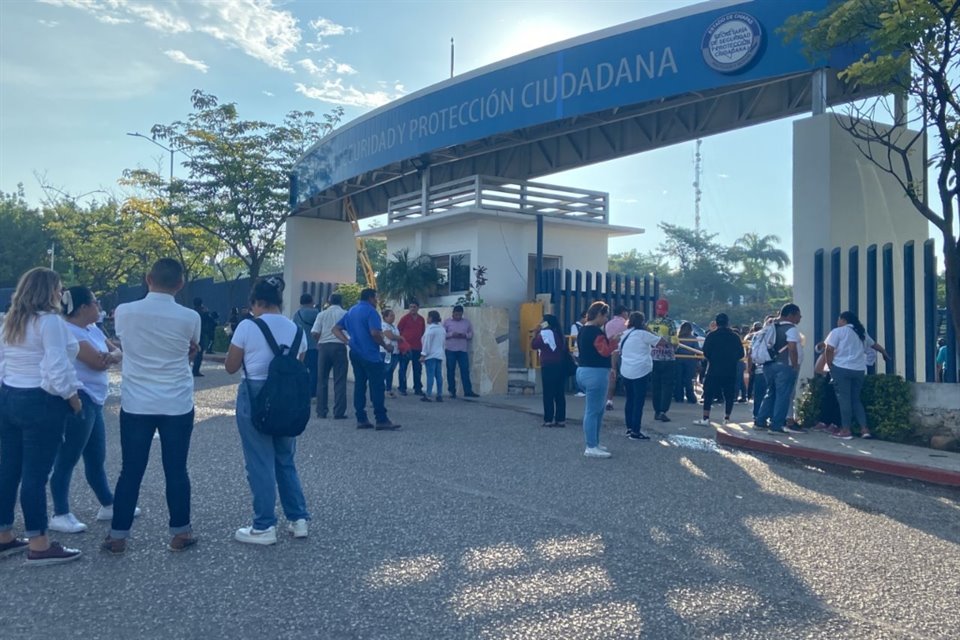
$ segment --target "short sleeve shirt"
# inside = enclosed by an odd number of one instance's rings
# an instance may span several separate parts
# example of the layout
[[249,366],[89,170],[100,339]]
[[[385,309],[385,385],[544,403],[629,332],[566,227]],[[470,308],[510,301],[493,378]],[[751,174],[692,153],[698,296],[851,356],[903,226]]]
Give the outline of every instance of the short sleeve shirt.
[[660,341],[662,337],[641,329],[631,329],[624,333],[620,342],[620,373],[624,378],[632,380],[642,378],[651,372],[653,368],[653,362],[650,349]]
[[[244,377],[253,380],[267,380],[269,367],[275,355],[266,340],[260,327],[252,320],[244,320],[239,323],[230,343],[244,351],[243,365],[245,369]],[[279,314],[264,314],[259,317],[268,325],[272,335],[279,346],[291,347],[296,335],[298,327],[295,323]],[[308,346],[304,335],[301,339],[297,355],[304,354]]]
[[828,335],[825,341],[828,346],[833,347],[834,353],[832,366],[855,371],[866,371],[866,362],[863,342],[849,324],[833,329]]
[[380,348],[371,335],[371,331],[382,331],[382,325],[381,316],[374,306],[365,301],[360,301],[351,308],[347,313],[336,325],[348,333],[349,337],[349,346],[352,352],[364,360],[371,362],[380,362]]

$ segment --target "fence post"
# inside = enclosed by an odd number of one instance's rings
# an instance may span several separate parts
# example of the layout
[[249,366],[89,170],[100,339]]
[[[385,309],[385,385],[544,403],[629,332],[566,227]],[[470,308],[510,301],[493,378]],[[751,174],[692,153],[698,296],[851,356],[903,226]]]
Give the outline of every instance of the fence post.
[[592,281],[593,283],[592,274],[589,270],[585,272],[584,303],[584,308],[588,308],[590,304],[594,301],[592,298],[593,290]]
[[634,276],[632,279],[632,290],[633,302],[632,306],[634,311],[642,311],[643,304],[641,299],[640,280],[638,276]]
[[625,301],[623,298],[623,279],[621,274],[617,273],[615,277],[615,297],[614,302],[612,306],[623,305]]
[[933,239],[928,239],[923,244],[923,297],[924,319],[924,382],[936,382],[935,361],[937,348],[936,339],[936,266]]
[[[866,254],[866,320],[867,332],[875,339],[879,340],[879,336],[877,330],[878,296],[877,251],[877,246],[873,244],[868,246]],[[868,373],[873,374],[875,371],[875,366],[868,367]]]
[[831,251],[830,260],[831,265],[830,284],[830,316],[828,326],[833,327],[835,322],[841,312],[841,252],[840,248],[835,248]]
[[651,320],[651,291],[650,287],[651,283],[650,279],[650,275],[643,275],[643,309],[644,315],[647,320]]
[[904,340],[905,378],[911,382],[916,382],[916,325],[915,248],[913,240],[904,243],[903,252],[904,302]]
[[946,340],[947,344],[946,361],[944,365],[944,382],[953,383],[958,382],[957,375],[957,336],[952,317],[948,306],[945,314],[946,326]]
[[571,306],[572,290],[572,272],[567,268],[564,273],[564,283],[562,305],[561,327],[565,336],[569,328],[573,323],[571,316],[572,311]]
[[848,256],[848,308],[856,314],[859,318],[861,314],[859,303],[859,246],[854,246],[849,249]]
[[575,285],[575,294],[574,311],[575,319],[572,321],[578,321],[585,307],[585,301],[582,297],[583,287],[583,282],[581,270],[576,270],[574,279]]
[[653,281],[653,301],[658,300],[660,296],[660,284],[658,276],[654,274]]
[[814,336],[815,344],[822,342],[825,336],[824,333],[824,249],[818,249],[814,255],[814,289],[813,304]]
[[893,257],[893,243],[885,243],[882,248],[882,283],[883,289],[884,347],[894,356],[894,361],[885,363],[885,373],[896,373],[895,361],[897,357],[895,320],[894,307],[895,303],[894,288]]
[[606,272],[604,279],[604,287],[605,301],[608,306],[612,306],[612,277],[610,272]]

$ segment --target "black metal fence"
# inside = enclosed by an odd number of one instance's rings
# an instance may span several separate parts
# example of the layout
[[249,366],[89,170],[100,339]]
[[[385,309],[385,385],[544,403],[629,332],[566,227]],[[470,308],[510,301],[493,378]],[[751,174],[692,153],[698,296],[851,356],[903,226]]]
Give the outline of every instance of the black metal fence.
[[536,290],[537,294],[548,293],[551,297],[551,303],[559,308],[557,315],[565,332],[594,301],[602,301],[613,307],[622,305],[631,309],[642,311],[647,318],[651,317],[654,302],[659,298],[660,281],[655,275],[639,276],[625,276],[621,274],[550,269],[544,271],[539,275]]
[[[828,254],[821,248],[814,256],[814,336],[817,343],[823,340],[841,312],[849,308],[863,318],[867,332],[894,355],[894,361],[883,364],[885,373],[895,373],[897,360],[903,360],[903,376],[910,381],[934,382],[939,338],[944,337],[947,345],[944,382],[957,382],[957,338],[948,310],[938,308],[936,260],[933,240],[927,240],[922,245],[919,258],[913,240],[902,246],[902,274],[895,274],[894,245],[888,243],[879,248],[876,244],[869,245],[861,257],[861,247],[850,247],[846,253],[846,300],[843,299],[843,251],[839,248],[832,249]],[[917,265],[919,259],[921,272],[921,292],[917,292]],[[903,325],[903,345],[898,344],[898,323]],[[861,306],[861,280],[865,284]],[[918,371],[918,361],[922,363],[922,371]],[[922,357],[918,358],[918,348],[922,350]],[[918,344],[918,333],[923,334]],[[861,267],[865,277],[861,278]]]

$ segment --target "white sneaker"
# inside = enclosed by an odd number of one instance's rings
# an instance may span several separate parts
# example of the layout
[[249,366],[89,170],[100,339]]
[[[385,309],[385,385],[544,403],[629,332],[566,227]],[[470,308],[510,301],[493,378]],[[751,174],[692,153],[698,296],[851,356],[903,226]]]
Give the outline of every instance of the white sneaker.
[[600,458],[609,458],[612,454],[608,451],[599,447],[589,447],[585,449],[584,454],[585,457]]
[[261,545],[272,545],[277,543],[276,527],[272,526],[265,530],[257,530],[251,527],[243,527],[237,530],[235,534],[235,540],[245,543]]
[[710,426],[711,422],[707,419],[700,419],[692,421],[694,422],[691,423],[698,426]]
[[308,524],[306,519],[300,519],[288,523],[288,530],[294,538],[304,538],[308,537]]
[[[101,506],[98,511],[96,517],[96,521],[108,521],[112,520],[113,514],[113,505],[108,506]],[[141,509],[135,506],[134,517],[139,517],[141,514]]]
[[71,513],[60,515],[56,515],[51,518],[48,525],[48,529],[59,532],[66,533],[79,533],[87,530],[87,525],[78,521],[76,517]]
[[586,395],[584,392],[578,391],[575,395],[575,397],[586,397]]
[[599,445],[595,448],[597,448],[604,451],[608,451],[608,449],[606,446],[597,444]]

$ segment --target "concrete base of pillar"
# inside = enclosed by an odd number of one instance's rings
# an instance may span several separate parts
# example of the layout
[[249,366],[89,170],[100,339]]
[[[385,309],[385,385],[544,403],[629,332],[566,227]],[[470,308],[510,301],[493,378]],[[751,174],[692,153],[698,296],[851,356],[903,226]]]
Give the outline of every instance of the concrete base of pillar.
[[290,313],[298,307],[303,282],[354,283],[356,279],[357,259],[353,229],[349,222],[294,216],[287,220],[285,231],[284,276],[286,287],[284,294],[284,309]]

